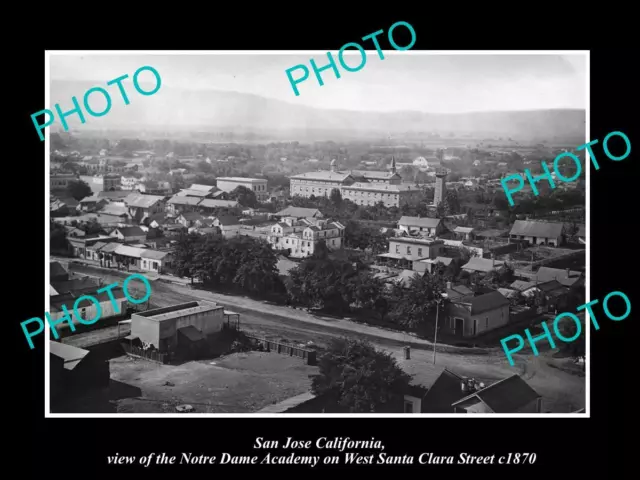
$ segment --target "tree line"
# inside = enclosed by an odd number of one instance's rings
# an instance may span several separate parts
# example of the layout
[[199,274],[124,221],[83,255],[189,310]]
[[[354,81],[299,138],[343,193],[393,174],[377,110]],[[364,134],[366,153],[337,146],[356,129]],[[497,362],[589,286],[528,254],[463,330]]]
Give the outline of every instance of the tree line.
[[442,275],[421,275],[417,273],[404,284],[387,283],[374,275],[378,273],[356,258],[338,258],[329,251],[323,240],[316,247],[314,255],[304,259],[285,276],[279,274],[277,266],[279,252],[274,251],[268,243],[262,240],[244,236],[229,238],[216,234],[203,236],[194,233],[180,235],[174,253],[174,269],[176,274],[201,281],[204,285],[226,289],[230,287],[263,298],[267,297],[279,303],[333,314],[372,318],[395,325],[399,329],[418,329],[432,325],[436,305],[445,289],[448,272],[442,264]]

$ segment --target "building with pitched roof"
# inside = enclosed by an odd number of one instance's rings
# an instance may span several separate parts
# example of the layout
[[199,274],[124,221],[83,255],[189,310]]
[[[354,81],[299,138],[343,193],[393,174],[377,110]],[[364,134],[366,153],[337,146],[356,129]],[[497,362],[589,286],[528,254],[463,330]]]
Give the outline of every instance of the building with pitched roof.
[[487,273],[491,271],[501,267],[504,265],[504,261],[498,261],[492,258],[488,258],[472,257],[466,264],[462,266],[462,269],[469,272]]
[[[118,317],[125,314],[128,302],[121,285],[110,290],[110,292],[105,291],[98,293],[97,290],[101,287],[94,285],[88,287],[90,281],[75,284],[81,287],[70,291],[60,292],[56,295],[50,296],[50,307],[49,314],[52,321],[57,320],[67,315],[71,315],[73,324],[77,326],[81,324],[78,320],[75,310],[75,302],[81,299],[77,305],[77,311],[81,318],[88,323],[97,318],[96,322],[102,321],[109,318]],[[56,326],[57,332],[63,332],[69,329],[67,322],[63,322]],[[99,312],[95,303],[88,298],[87,295],[97,299],[99,304]],[[64,306],[69,313],[64,312]]]
[[455,413],[496,413],[500,414],[513,413],[542,413],[542,397],[519,376],[515,373],[514,375],[483,388],[473,391],[468,395],[452,404]]
[[453,258],[446,257],[438,256],[433,259],[429,258],[425,259],[421,259],[413,262],[413,270],[422,273],[426,272],[430,274],[434,273],[438,264],[442,264],[445,267],[449,266],[453,260]]
[[535,221],[527,220],[516,220],[509,234],[510,239],[524,240],[535,245],[548,245],[559,246],[563,243],[564,223]]
[[438,218],[402,216],[398,222],[398,228],[402,231],[412,234],[418,233],[430,236],[437,236],[444,230],[444,226],[442,220]]
[[93,195],[88,197],[83,198],[79,203],[77,210],[85,212],[94,212],[104,207],[109,201],[105,198],[101,198],[97,195]]
[[585,278],[583,273],[579,271],[575,271],[568,269],[561,269],[546,267],[542,266],[536,273],[536,279],[538,283],[546,283],[555,280],[565,287],[571,287],[575,285],[578,286],[584,283]]
[[202,197],[183,196],[175,195],[167,201],[168,208],[171,213],[176,214],[183,212],[190,211],[196,211],[198,204],[202,201]]
[[65,190],[71,182],[78,180],[78,178],[75,174],[67,173],[61,173],[57,174],[50,175],[50,191],[61,190]]
[[414,262],[421,260],[432,259],[443,256],[445,245],[443,241],[430,238],[393,237],[389,239],[389,251],[376,257],[380,262],[390,266],[396,266],[400,268],[412,269]]
[[467,227],[457,226],[453,231],[456,236],[457,237],[463,240],[473,240],[474,228],[472,227]]
[[109,235],[111,237],[116,238],[125,243],[144,243],[146,240],[146,233],[138,226],[128,226],[126,227],[118,227],[112,231]]
[[331,167],[330,171],[323,171],[309,172],[296,175],[290,177],[290,192],[292,196],[300,196],[308,198],[312,196],[318,197],[321,196],[329,197],[333,189],[341,190],[342,187],[353,184],[356,181],[349,171],[338,171],[335,158],[331,163]]
[[109,201],[118,201],[123,199],[127,197],[131,192],[122,190],[116,190],[114,191],[100,191],[96,194],[99,199],[105,199]]
[[136,222],[140,223],[144,222],[144,219],[155,214],[164,212],[165,208],[165,197],[156,195],[151,195],[133,193],[123,199],[124,204],[127,208],[131,216]]
[[50,340],[50,370],[49,375],[51,408],[53,412],[60,407],[60,402],[64,402],[72,396],[76,396],[81,391],[108,386],[110,379],[109,363],[92,352],[59,342]]
[[50,281],[65,281],[69,280],[69,274],[67,270],[63,266],[60,262],[56,261],[50,261]]
[[387,184],[381,181],[371,181],[367,182],[356,182],[350,185],[341,187],[342,199],[348,199],[358,205],[362,205],[373,206],[381,202],[387,207],[401,207],[405,205],[417,205],[423,197],[423,191],[419,187],[409,184]]
[[290,206],[276,213],[274,216],[282,218],[290,217],[295,219],[310,218],[323,218],[323,214],[317,209],[313,208],[309,208],[297,207]]
[[197,212],[185,212],[181,214],[176,218],[176,222],[188,228],[193,226],[196,222],[203,219],[203,215]]
[[465,377],[459,375],[445,368],[428,390],[421,402],[421,413],[455,413],[452,405],[466,395],[462,387]]
[[161,251],[149,249],[144,249],[140,254],[140,261],[139,259],[140,268],[145,271],[152,272],[163,273],[167,268],[171,268],[173,260],[173,254],[169,251]]
[[214,214],[221,209],[230,209],[237,208],[241,205],[237,201],[233,200],[229,200],[213,199],[205,198],[197,205],[197,209],[201,212],[205,214]]
[[473,337],[478,335],[503,326],[509,322],[510,314],[510,301],[497,291],[493,291],[479,295],[468,295],[460,297],[450,298],[450,302],[447,306],[447,320],[448,326],[455,335],[463,337]]
[[[183,189],[175,195],[178,196],[195,197],[203,199],[208,198],[212,198],[213,191],[207,191],[196,189],[187,188],[189,189]],[[216,187],[211,187],[214,189]]]
[[211,227],[217,228],[222,235],[226,238],[230,238],[238,235],[241,227],[241,223],[237,216],[229,215],[221,215],[214,218]]
[[291,216],[273,225],[267,239],[268,243],[276,250],[288,250],[291,257],[298,258],[302,258],[310,256],[314,254],[319,242],[323,240],[329,250],[339,249],[342,245],[345,227],[340,222],[330,222],[322,219],[304,218],[297,220]]
[[263,202],[267,200],[269,195],[267,183],[267,179],[250,178],[240,177],[218,177],[216,180],[217,187],[221,190],[228,193],[233,191],[240,186],[244,187],[254,192],[258,201]]

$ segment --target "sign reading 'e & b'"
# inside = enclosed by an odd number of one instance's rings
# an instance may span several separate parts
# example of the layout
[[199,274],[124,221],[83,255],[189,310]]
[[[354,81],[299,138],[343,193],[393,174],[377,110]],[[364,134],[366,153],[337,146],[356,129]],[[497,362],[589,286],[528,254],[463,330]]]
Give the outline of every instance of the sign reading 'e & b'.
[[[91,88],[85,92],[83,99],[84,108],[88,114],[94,117],[101,117],[109,113],[112,107],[112,100],[108,91],[104,87],[97,86]],[[161,77],[157,70],[150,66],[141,66],[133,75],[132,80],[134,88],[140,94],[144,96],[150,96],[156,93],[161,87]],[[77,98],[73,95],[71,102],[74,108],[63,113],[60,104],[55,104],[54,108],[57,113],[59,120],[65,131],[69,130],[66,118],[76,113],[82,124],[86,123],[86,119],[79,102]],[[56,116],[52,110],[45,109],[31,115],[32,120],[42,142],[45,138],[42,132],[46,127],[50,126],[55,122]],[[117,85],[120,94],[125,105],[129,105],[130,101],[123,83],[130,76],[126,74],[105,83],[108,86]],[[156,85],[152,90],[146,91],[141,88],[138,78],[143,71],[148,71],[152,73],[155,78]],[[89,100],[96,97],[98,93],[105,98],[106,105],[102,111],[97,111],[92,108]],[[41,125],[36,118],[41,115],[45,115],[45,120]]]

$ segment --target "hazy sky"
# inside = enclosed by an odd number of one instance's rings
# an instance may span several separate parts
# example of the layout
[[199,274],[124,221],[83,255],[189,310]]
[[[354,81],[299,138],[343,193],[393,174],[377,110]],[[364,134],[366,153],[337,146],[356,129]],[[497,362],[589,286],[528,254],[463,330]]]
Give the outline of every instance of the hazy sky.
[[[555,108],[586,108],[586,56],[582,54],[568,55],[528,54],[497,54],[468,55],[416,53],[400,54],[385,51],[385,59],[381,60],[375,50],[368,52],[366,66],[358,72],[347,72],[340,67],[336,52],[331,52],[340,68],[341,78],[337,80],[331,68],[321,73],[325,86],[318,85],[309,63],[311,57],[320,66],[328,64],[326,53],[285,55],[245,54],[160,54],[128,55],[124,53],[103,55],[91,51],[81,55],[53,53],[50,59],[51,79],[88,80],[99,85],[127,73],[131,76],[140,66],[149,65],[159,70],[164,86],[186,89],[214,89],[250,93],[311,107],[375,111],[412,110],[437,113],[455,113],[475,111],[519,110]],[[309,79],[297,85],[301,93],[296,98],[284,70],[303,63],[310,69]],[[360,58],[359,52],[346,60],[349,65],[358,65]]]

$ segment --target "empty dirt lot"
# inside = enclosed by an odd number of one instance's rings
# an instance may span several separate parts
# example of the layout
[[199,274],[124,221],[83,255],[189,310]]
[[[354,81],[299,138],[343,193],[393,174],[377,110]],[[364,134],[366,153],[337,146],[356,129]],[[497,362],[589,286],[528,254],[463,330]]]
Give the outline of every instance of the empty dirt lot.
[[307,366],[298,358],[264,352],[248,352],[235,354],[213,360],[189,362],[179,366],[165,365],[123,357],[119,357],[110,361],[112,379],[138,388],[142,391],[138,397],[117,400],[117,413],[175,413],[175,406],[182,404],[191,404],[198,413],[250,413],[308,391],[311,383],[308,375],[317,373],[317,367]]

